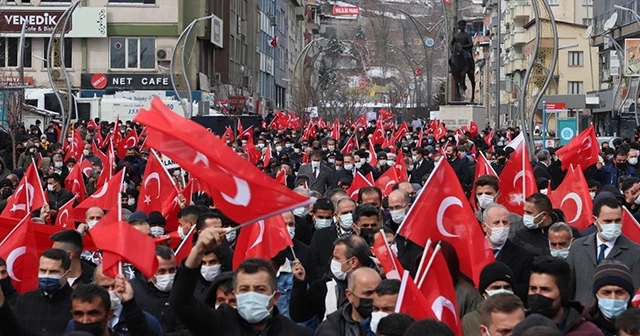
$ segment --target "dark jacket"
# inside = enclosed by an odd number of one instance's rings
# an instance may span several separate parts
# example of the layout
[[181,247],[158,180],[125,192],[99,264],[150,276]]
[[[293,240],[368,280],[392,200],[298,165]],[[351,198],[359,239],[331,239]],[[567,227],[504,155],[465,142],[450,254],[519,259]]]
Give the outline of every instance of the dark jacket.
[[307,214],[306,216],[302,217],[295,216],[295,238],[306,245],[310,245],[313,234],[315,230],[311,215]]
[[[205,302],[206,297],[209,292],[211,286],[211,282],[207,281],[200,275],[197,282],[193,295],[198,299],[201,301]],[[215,292],[214,295],[215,297]]]
[[[327,287],[327,283],[334,279],[333,275],[329,274],[313,282],[308,287],[306,282],[297,281],[294,277],[294,282],[291,297],[289,310],[291,319],[296,322],[304,322],[315,316],[318,321],[322,321],[324,317],[326,309],[325,304],[325,300],[328,293]],[[347,302],[345,293],[346,285],[346,281],[336,280],[337,308]]]
[[347,179],[351,184],[355,176],[354,175],[353,170],[347,170],[343,169],[333,172],[331,178],[331,189],[338,188],[338,182],[342,179]]
[[[71,305],[70,298],[72,291],[71,287],[67,283],[51,296],[45,296],[41,289],[37,289],[18,296],[13,312],[18,322],[29,332],[44,335],[62,335],[65,331],[67,322],[72,318],[71,313]],[[3,336],[7,336],[6,334],[2,333]],[[0,325],[4,324],[0,321]]]
[[[209,336],[222,335],[228,336],[241,335],[254,336],[258,334],[239,314],[237,310],[227,305],[222,305],[216,310],[210,308],[200,301],[194,298],[192,294],[200,272],[199,268],[189,268],[183,265],[179,268],[175,278],[174,286],[170,298],[170,305],[187,328],[194,336],[205,335]],[[265,336],[312,335],[312,330],[297,325],[289,319],[280,315],[276,307],[273,307],[273,312],[267,323],[267,328],[258,335]]]
[[430,174],[433,170],[435,166],[433,162],[426,159],[423,159],[421,163],[420,164],[416,163],[415,162],[414,167],[411,172],[410,183],[413,183],[420,184],[423,176],[426,174]]
[[[295,257],[299,259],[306,272],[307,282],[311,283],[319,278],[318,274],[316,271],[315,262],[314,264],[313,259],[310,247],[301,242],[297,238],[297,231],[294,239],[292,239],[293,245],[293,249],[295,253]],[[286,249],[286,256],[288,260],[293,260],[295,259],[290,248]]]
[[[170,333],[184,329],[183,328],[174,311],[169,304],[169,300],[170,292],[162,292],[157,289],[152,282],[147,281],[141,274],[136,274],[136,277],[130,281],[132,287],[139,306],[142,310],[149,313],[160,321],[162,328],[165,333]],[[193,289],[190,295],[193,296]],[[199,268],[197,274],[199,277]]]
[[536,256],[523,247],[519,246],[508,239],[501,251],[497,255],[496,260],[506,264],[512,271],[514,275],[514,292],[523,302],[527,302],[529,279],[534,258]]
[[367,332],[360,322],[355,321],[351,318],[352,306],[350,303],[345,305],[335,312],[327,316],[327,319],[318,326],[315,335],[318,336],[366,336]]
[[561,321],[558,325],[559,329],[566,336],[602,336],[604,335],[600,329],[593,323],[587,320],[582,314],[583,308],[581,304],[577,302],[570,302],[568,307],[565,307],[565,313]]
[[543,178],[551,182],[552,182],[552,177],[551,173],[550,168],[543,163],[538,161],[534,166],[533,169],[534,175],[537,181],[539,178]]
[[462,159],[456,157],[454,161],[449,161],[449,163],[455,172],[458,178],[460,183],[464,190],[471,190],[470,186],[473,182],[474,175],[471,175],[468,168],[470,162],[466,158]]
[[[532,230],[530,230],[523,226],[515,234],[512,240],[512,242],[525,248],[531,253],[535,255],[549,255],[548,230],[549,227],[539,228]],[[552,212],[553,223],[562,222],[566,222],[563,212],[558,209],[554,209]],[[574,238],[580,238],[580,233],[576,228],[572,227]]]
[[313,236],[310,243],[311,253],[316,269],[316,274],[324,274],[328,270],[328,266],[332,257],[333,251],[333,245],[338,236],[337,226],[338,224],[334,222],[330,227],[324,228],[316,231]]
[[75,195],[70,191],[65,189],[61,189],[61,190],[57,192],[47,191],[48,199],[48,203],[52,210],[57,210],[64,205],[70,201]]
[[619,169],[614,163],[609,163],[596,172],[596,179],[603,185],[612,185],[619,186],[617,181],[620,176],[635,176],[635,168],[627,164],[624,169]]
[[[162,329],[158,320],[150,314],[142,311],[135,302],[135,298],[129,301],[122,303],[122,311],[117,324],[112,329],[113,332],[123,336],[156,336],[163,335]],[[75,320],[68,321],[66,333],[75,331]]]
[[9,304],[9,306],[13,307],[19,294],[13,285],[10,277],[6,277],[5,279],[0,280],[0,289],[3,293],[5,297],[5,302]]

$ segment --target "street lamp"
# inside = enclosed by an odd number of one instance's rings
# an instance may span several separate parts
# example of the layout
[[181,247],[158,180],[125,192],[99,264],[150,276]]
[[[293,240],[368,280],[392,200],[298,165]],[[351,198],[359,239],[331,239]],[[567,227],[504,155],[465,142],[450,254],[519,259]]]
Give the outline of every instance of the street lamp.
[[618,5],[614,5],[614,8],[620,10],[630,12],[633,16],[637,24],[640,26],[640,15],[635,11],[629,8]]

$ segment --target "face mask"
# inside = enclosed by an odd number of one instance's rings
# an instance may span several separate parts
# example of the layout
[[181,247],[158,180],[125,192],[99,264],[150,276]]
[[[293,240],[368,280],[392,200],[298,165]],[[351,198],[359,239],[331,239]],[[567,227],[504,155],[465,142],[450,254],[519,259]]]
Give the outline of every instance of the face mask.
[[295,236],[295,227],[288,227],[288,231],[291,238],[292,240]]
[[535,314],[540,314],[549,318],[553,319],[558,312],[560,308],[553,308],[554,299],[538,294],[528,295],[528,301],[529,309],[530,313]]
[[503,289],[505,288],[499,288],[501,289],[491,290],[485,290],[485,291],[489,297],[494,295],[502,293],[506,293],[513,294],[513,292],[509,290]]
[[47,187],[48,191],[49,191],[53,192],[55,189],[55,185],[48,184]]
[[626,310],[628,306],[628,302],[626,300],[606,299],[598,297],[598,306],[600,310],[607,319],[613,319],[617,317],[621,314]]
[[90,229],[94,227],[98,222],[97,220],[90,220],[92,221],[87,221],[87,224]]
[[378,312],[372,312],[371,315],[370,327],[373,333],[377,333],[377,328],[379,323],[381,319],[389,315],[389,314],[380,311]]
[[370,317],[372,313],[373,305],[373,299],[371,298],[359,298],[359,303],[358,307],[355,308],[359,315],[365,319]]
[[63,162],[59,161],[60,162],[55,162],[54,165],[55,168],[62,168],[63,164]]
[[243,140],[241,141],[243,145],[246,145],[247,144],[247,140]]
[[621,230],[622,224],[613,223],[611,224],[601,224],[599,225],[601,229],[600,236],[602,239],[608,242],[617,239],[621,234]]
[[275,293],[270,296],[253,292],[246,292],[248,293],[237,294],[236,296],[238,312],[243,319],[252,324],[260,322],[266,319],[270,315],[270,311],[268,308],[269,302]]
[[628,158],[628,160],[627,160],[630,165],[636,165],[638,161],[638,158],[636,157],[631,157],[633,158]]
[[548,189],[541,189],[540,192],[542,194],[547,195],[548,191]]
[[563,259],[567,259],[569,253],[570,247],[569,245],[569,247],[557,250],[551,249],[550,247],[550,255],[553,257],[555,257]]
[[61,275],[46,275],[42,274],[38,276],[39,282],[39,288],[43,290],[44,292],[49,293],[53,293],[59,289],[60,289],[61,285],[60,281],[61,277]]
[[150,229],[151,233],[154,237],[158,237],[163,235],[164,233],[164,228],[160,226],[152,226]]
[[404,209],[400,209],[398,210],[391,210],[390,213],[391,217],[393,222],[397,224],[401,224],[405,217],[406,216],[405,211]]
[[88,156],[90,155],[90,151],[85,149],[84,151],[83,149],[83,154],[84,156]]
[[485,209],[491,204],[494,202],[494,197],[490,195],[483,194],[478,196],[477,197],[480,208]]
[[181,172],[180,170],[177,170],[173,171],[173,176],[177,176],[176,177],[180,176]]
[[354,167],[353,164],[344,164],[343,167],[346,171],[351,171],[353,168]]
[[94,336],[101,336],[104,334],[106,319],[105,321],[101,321],[92,323],[82,323],[74,321],[75,331],[84,332],[86,332]]
[[394,166],[395,162],[391,160],[387,160],[386,162],[387,166],[391,167]]
[[339,171],[343,169],[343,166],[335,166],[336,171]]
[[210,282],[217,276],[221,273],[221,264],[216,264],[218,265],[208,266],[201,266],[201,270],[200,271],[202,276],[206,281]]
[[29,150],[30,153],[35,153],[36,151],[36,149],[34,148],[32,148],[30,149]]
[[315,221],[315,226],[316,230],[318,230],[329,227],[332,223],[332,219],[320,219],[316,218]]
[[285,148],[291,148],[292,145],[290,143],[286,143],[285,146]]
[[263,143],[258,143],[256,146],[261,149],[264,148],[265,144]]
[[589,192],[590,196],[592,200],[595,198],[596,194],[596,192]]
[[282,150],[282,146],[276,146],[275,148],[277,152],[283,151]]
[[371,161],[371,157],[369,157],[365,159],[366,164],[367,163],[370,163]]
[[530,230],[534,230],[538,228],[541,222],[536,223],[535,221],[537,217],[543,214],[544,213],[539,213],[539,214],[535,216],[536,217],[526,214],[524,214],[523,218],[523,222],[526,228]]
[[184,240],[186,236],[186,233],[185,235],[184,230],[182,226],[179,226],[177,230],[177,231],[179,235],[180,239]]
[[398,254],[398,248],[396,244],[395,243],[390,245],[390,248],[395,255],[397,256]]
[[122,303],[120,298],[116,295],[114,291],[109,291],[109,293],[111,304],[111,309],[114,310],[118,309],[121,305]]
[[373,229],[367,228],[361,228],[360,231],[360,236],[366,241],[369,246],[373,246],[374,236],[377,231]]
[[347,214],[341,215],[339,216],[340,220],[340,224],[343,229],[346,230],[351,230],[353,222],[353,218],[351,213],[349,213]]
[[[336,279],[341,280],[345,280],[347,275],[346,272],[342,271],[342,267],[343,263],[341,263],[334,259],[332,259],[330,264],[330,268],[332,273]],[[344,262],[346,263],[348,260]]]
[[233,231],[226,234],[225,235],[226,240],[231,243],[231,242],[235,241],[236,237],[236,231]]
[[129,199],[128,199],[127,203],[130,207],[131,206],[135,205],[136,201],[135,199],[131,198]]
[[613,159],[613,155],[607,155],[607,160],[612,160]]
[[308,213],[309,211],[307,207],[298,207],[300,208],[296,208],[292,211],[295,217],[305,217]]
[[498,246],[499,246],[503,245],[506,241],[508,237],[510,227],[495,227],[491,229],[491,235],[489,236],[489,240],[494,244]]
[[330,158],[329,157],[328,162],[332,164],[335,163],[335,159],[334,158]]
[[328,148],[326,147],[322,147],[322,151],[327,151]]
[[408,170],[409,172],[413,170],[414,166],[413,165],[409,165],[407,168],[407,172]]
[[294,148],[294,153],[299,154],[301,151],[299,148]]
[[154,284],[155,287],[162,292],[168,292],[171,290],[174,280],[175,274],[168,274],[164,275],[156,275],[156,280]]
[[316,169],[320,167],[320,161],[312,161],[311,164],[312,168],[316,168]]
[[380,160],[379,161],[380,166],[384,166],[387,165],[387,160],[382,159]]
[[329,146],[327,147],[329,151],[334,151],[335,150],[335,146]]
[[358,170],[359,169],[361,168],[363,163],[361,162],[359,162],[355,164],[355,166]]
[[414,155],[412,157],[413,162],[418,162],[419,159],[418,156]]

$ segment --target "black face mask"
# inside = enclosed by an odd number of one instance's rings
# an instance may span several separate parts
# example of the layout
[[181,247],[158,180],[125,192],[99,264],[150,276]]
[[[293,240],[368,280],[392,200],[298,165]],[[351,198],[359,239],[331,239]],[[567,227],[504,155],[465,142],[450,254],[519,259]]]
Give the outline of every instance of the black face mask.
[[360,234],[361,237],[366,241],[369,246],[372,246],[374,240],[374,236],[376,232],[374,229],[364,228],[362,228]]
[[371,298],[359,298],[359,306],[355,308],[359,315],[365,319],[370,317],[372,313],[373,305],[373,299]]
[[554,299],[549,298],[545,296],[538,294],[528,295],[528,304],[530,313],[535,314],[540,314],[549,318],[553,319],[557,314],[560,308],[553,308]]
[[621,163],[616,163],[616,167],[621,170],[622,170],[626,169],[627,165],[626,161]]
[[102,336],[104,333],[105,325],[107,321],[108,320],[103,320],[105,321],[101,321],[92,323],[82,323],[75,321],[74,320],[75,327],[75,331],[76,331],[86,332],[91,334],[94,336]]
[[499,157],[498,162],[500,165],[504,165],[506,162],[506,158],[500,158]]

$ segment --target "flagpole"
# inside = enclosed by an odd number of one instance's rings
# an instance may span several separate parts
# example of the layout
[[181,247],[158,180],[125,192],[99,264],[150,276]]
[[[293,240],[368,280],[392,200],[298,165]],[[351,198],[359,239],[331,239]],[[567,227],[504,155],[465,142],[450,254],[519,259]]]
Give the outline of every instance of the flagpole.
[[421,287],[426,278],[426,276],[432,265],[435,259],[436,255],[440,250],[441,249],[440,242],[437,242],[439,243],[435,246],[433,254],[432,254],[428,264],[427,265],[424,272],[423,273],[418,284],[418,288],[422,288]]
[[522,146],[523,150],[522,157],[522,171],[523,175],[522,182],[522,189],[523,195],[522,193],[523,206],[524,208],[524,201],[526,198],[526,178],[527,180],[525,164],[528,157],[527,147],[525,146],[526,140],[526,136],[523,132],[523,141],[521,141]]
[[177,255],[187,240],[188,237],[192,234],[193,234],[194,230],[196,229],[196,225],[193,225],[191,229],[189,231],[185,237],[179,245],[174,253],[174,255]]
[[423,268],[427,253],[430,248],[432,243],[430,238],[429,237],[425,246],[424,251],[421,257],[421,260],[417,269],[416,274],[421,274],[422,268]]
[[3,240],[4,241],[0,242],[0,246],[4,246],[3,245],[11,236],[29,216],[28,212],[23,219],[15,226]]
[[[383,230],[381,229],[379,232],[382,236],[384,240],[386,249],[389,254],[390,252],[390,257],[393,252],[393,251],[390,250],[389,243],[386,238],[386,236]],[[391,257],[391,258],[394,268],[395,269],[397,270],[398,268],[395,261],[395,258]],[[428,244],[430,244],[430,240],[429,239]]]
[[172,177],[168,172],[166,169],[166,168],[162,162],[162,161],[158,155],[157,151],[155,149],[151,149],[151,150],[153,154],[161,165],[162,165],[163,169],[163,170],[168,177],[174,187],[178,193],[179,195],[180,191],[177,187]]
[[395,313],[400,313],[400,309],[403,301],[406,289],[406,286],[408,281],[412,281],[407,270],[405,270],[402,277],[401,284],[398,295],[397,301],[395,308]]
[[297,257],[294,250],[292,245],[289,246],[293,256],[294,260],[297,260]]

